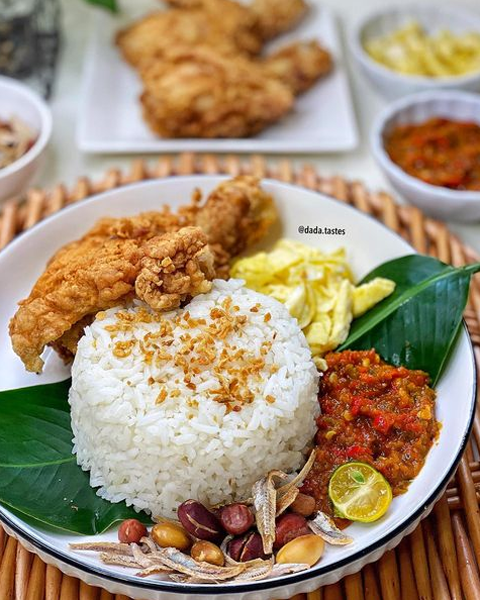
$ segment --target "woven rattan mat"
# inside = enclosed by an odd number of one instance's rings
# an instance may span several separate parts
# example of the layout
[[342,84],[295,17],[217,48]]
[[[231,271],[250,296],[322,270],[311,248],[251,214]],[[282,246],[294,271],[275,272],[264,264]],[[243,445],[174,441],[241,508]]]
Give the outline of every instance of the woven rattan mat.
[[[394,550],[386,553],[380,561],[337,583],[308,594],[295,596],[295,600],[381,600],[480,599],[480,511],[480,463],[475,461],[473,447],[480,443],[480,416],[477,410],[472,437],[454,478],[429,517]],[[68,204],[79,201],[95,193],[145,179],[199,173],[236,175],[240,173],[249,173],[293,183],[325,193],[374,216],[408,240],[419,252],[431,254],[443,261],[458,265],[480,260],[473,250],[465,247],[442,223],[426,218],[417,208],[397,205],[386,193],[370,193],[361,182],[350,182],[340,177],[323,177],[310,166],[295,168],[288,160],[280,161],[268,166],[261,157],[256,156],[243,160],[233,156],[223,158],[185,154],[174,159],[164,156],[155,162],[135,161],[127,174],[112,169],[98,183],[82,177],[70,191],[60,184],[51,191],[30,190],[24,198],[7,201],[0,213],[0,249],[18,234]],[[38,557],[33,557],[12,538],[8,537],[0,527],[0,600],[129,600],[124,597],[91,587],[60,573],[56,568],[44,565]],[[480,373],[480,282],[477,277],[473,282],[468,306],[465,315],[475,348],[476,363]]]

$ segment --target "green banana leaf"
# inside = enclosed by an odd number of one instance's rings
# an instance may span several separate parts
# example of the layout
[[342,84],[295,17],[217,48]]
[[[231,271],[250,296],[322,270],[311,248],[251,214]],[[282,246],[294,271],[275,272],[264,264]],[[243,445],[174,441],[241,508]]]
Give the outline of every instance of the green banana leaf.
[[0,503],[30,523],[81,534],[90,535],[103,532],[117,522],[130,518],[139,518],[148,522],[146,515],[140,515],[123,503],[113,504],[98,497],[89,484],[89,476],[78,467],[72,452],[72,434],[68,401],[69,380],[64,382],[0,392]]
[[347,339],[339,349],[367,349],[374,348],[387,363],[414,369],[420,369],[429,373],[434,387],[442,373],[462,322],[462,315],[467,301],[470,281],[473,274],[480,271],[480,263],[457,268],[445,264],[431,257],[420,255],[410,255],[384,263],[371,272],[363,279],[362,284],[378,277],[384,277],[395,281],[396,289],[391,295],[365,314],[354,321]]
[[86,0],[89,4],[96,5],[107,9],[113,12],[118,12],[118,5],[116,0]]

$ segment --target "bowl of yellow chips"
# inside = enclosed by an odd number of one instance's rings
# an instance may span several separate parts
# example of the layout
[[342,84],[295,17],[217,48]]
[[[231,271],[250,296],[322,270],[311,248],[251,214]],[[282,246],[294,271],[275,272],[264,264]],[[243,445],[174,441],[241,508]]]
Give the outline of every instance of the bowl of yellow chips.
[[474,91],[480,90],[480,15],[457,6],[423,6],[406,5],[394,7],[383,8],[369,15],[357,25],[350,39],[352,52],[357,63],[376,88],[387,98],[394,98],[415,92],[439,89],[456,89]]

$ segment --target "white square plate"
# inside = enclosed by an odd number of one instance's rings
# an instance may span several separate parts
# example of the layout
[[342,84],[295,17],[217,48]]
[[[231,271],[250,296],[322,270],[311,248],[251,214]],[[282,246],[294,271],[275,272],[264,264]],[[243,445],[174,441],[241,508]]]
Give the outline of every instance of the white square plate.
[[137,0],[128,6],[125,2],[122,14],[116,17],[100,11],[97,15],[86,59],[84,78],[84,90],[77,133],[78,146],[82,151],[94,153],[170,152],[183,151],[234,152],[261,152],[278,153],[347,151],[357,146],[357,129],[345,67],[342,63],[341,47],[333,14],[325,6],[313,5],[305,20],[294,31],[277,39],[266,51],[294,40],[317,38],[333,54],[335,65],[333,72],[297,100],[294,110],[281,121],[268,128],[253,138],[239,139],[162,139],[152,134],[142,119],[138,98],[142,86],[135,71],[122,58],[113,41],[115,32],[135,19],[159,7],[158,0]]

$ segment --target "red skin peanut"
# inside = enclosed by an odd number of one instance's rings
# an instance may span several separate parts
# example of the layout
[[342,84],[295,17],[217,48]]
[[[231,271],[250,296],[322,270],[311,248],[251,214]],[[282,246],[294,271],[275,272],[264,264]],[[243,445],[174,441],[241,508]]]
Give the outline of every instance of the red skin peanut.
[[148,535],[147,528],[139,521],[135,519],[129,519],[122,522],[118,531],[118,538],[120,542],[125,543],[139,543],[142,537]]
[[218,518],[201,503],[194,500],[187,500],[178,507],[177,512],[179,520],[188,533],[199,539],[214,542],[219,542],[224,536],[224,532],[222,527]]
[[239,503],[228,505],[222,508],[220,512],[220,521],[224,529],[231,535],[241,535],[250,529],[254,523],[254,517],[250,509],[246,505]]
[[293,513],[285,513],[276,520],[276,537],[273,548],[278,549],[282,547],[292,540],[299,536],[306,535],[311,533],[306,520],[303,516]]

